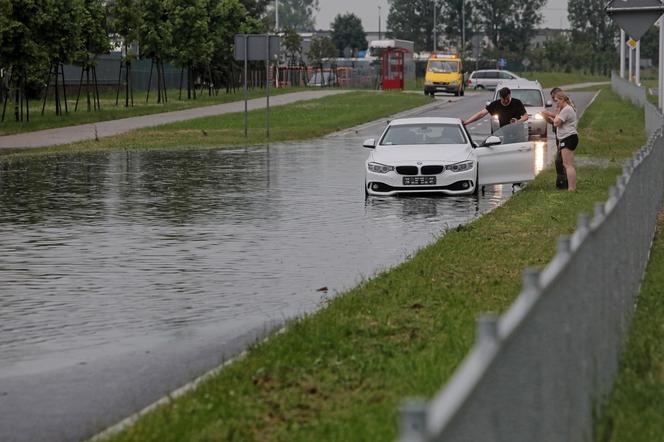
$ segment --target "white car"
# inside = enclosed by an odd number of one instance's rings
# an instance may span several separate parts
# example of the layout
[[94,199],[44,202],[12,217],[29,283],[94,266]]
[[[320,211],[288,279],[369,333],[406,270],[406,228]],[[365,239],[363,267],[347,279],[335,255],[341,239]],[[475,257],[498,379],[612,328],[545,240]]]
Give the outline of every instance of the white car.
[[378,140],[368,138],[363,145],[372,149],[366,161],[365,194],[385,196],[413,193],[440,193],[452,195],[473,194],[482,186],[496,184],[529,182],[535,177],[535,144],[527,140],[527,124],[512,124],[486,139],[481,146],[474,142],[459,118],[425,118],[407,118],[390,121]]
[[508,80],[516,80],[522,78],[517,75],[509,71],[494,69],[485,69],[481,70],[477,70],[472,72],[468,78],[466,88],[471,89],[495,89],[498,83]]
[[[541,140],[546,141],[548,134],[548,124],[540,113],[547,107],[551,107],[553,103],[549,100],[545,100],[544,94],[540,82],[522,79],[519,80],[505,81],[498,84],[494,96],[494,100],[498,100],[500,88],[507,87],[511,90],[511,97],[518,99],[523,103],[528,114],[529,130],[529,136],[531,140]],[[497,116],[491,118],[491,125],[492,133],[499,129],[499,124]]]

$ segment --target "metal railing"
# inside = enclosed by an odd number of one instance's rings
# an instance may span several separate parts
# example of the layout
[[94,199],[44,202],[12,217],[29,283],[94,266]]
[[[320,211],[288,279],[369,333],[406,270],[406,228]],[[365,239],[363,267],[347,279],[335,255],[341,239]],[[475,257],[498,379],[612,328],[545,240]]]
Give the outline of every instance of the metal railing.
[[648,260],[664,190],[664,139],[661,127],[625,165],[606,202],[596,204],[594,216],[580,214],[576,231],[559,239],[557,254],[543,270],[527,269],[524,273],[522,291],[508,311],[500,317],[488,315],[478,319],[476,343],[445,388],[429,402],[410,401],[401,408],[401,442],[439,441],[507,441],[512,442],[581,441],[590,440],[593,430],[593,416],[610,390],[618,368],[618,357],[629,326],[640,285]]

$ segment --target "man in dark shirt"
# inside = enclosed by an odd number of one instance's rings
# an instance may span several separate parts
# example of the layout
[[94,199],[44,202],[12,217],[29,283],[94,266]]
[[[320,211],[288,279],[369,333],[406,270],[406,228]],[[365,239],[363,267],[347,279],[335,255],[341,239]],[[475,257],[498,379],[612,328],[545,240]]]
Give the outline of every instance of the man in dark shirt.
[[487,115],[497,115],[500,127],[504,126],[511,123],[518,123],[528,121],[528,115],[524,106],[520,100],[511,97],[511,92],[509,88],[505,87],[499,90],[499,99],[492,102],[484,109],[478,112],[463,122],[464,126],[482,118]]

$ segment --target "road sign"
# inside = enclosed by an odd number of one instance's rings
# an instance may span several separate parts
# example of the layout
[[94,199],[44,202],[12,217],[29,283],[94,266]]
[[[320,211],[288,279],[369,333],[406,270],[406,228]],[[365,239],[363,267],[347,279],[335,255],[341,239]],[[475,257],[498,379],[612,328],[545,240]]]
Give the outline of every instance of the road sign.
[[637,45],[638,42],[632,38],[630,38],[627,42],[626,44],[632,48],[632,49],[636,49]]
[[[261,61],[265,60],[266,56],[268,40],[267,35],[263,34],[235,34],[235,47],[234,56],[237,61],[244,61],[245,57],[245,41],[247,45],[247,52],[246,50],[247,61]],[[280,54],[280,37],[275,35],[269,35],[269,54],[270,59],[274,59]]]
[[635,40],[639,40],[661,15],[664,11],[664,1],[660,0],[611,0],[606,8],[607,14],[631,37]]

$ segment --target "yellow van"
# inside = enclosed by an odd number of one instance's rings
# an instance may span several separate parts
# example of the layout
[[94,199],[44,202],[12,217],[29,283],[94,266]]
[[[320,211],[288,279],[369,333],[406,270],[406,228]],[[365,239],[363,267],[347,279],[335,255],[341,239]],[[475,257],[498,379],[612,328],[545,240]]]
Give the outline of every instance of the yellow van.
[[460,59],[454,54],[441,54],[435,53],[428,59],[425,77],[425,81],[424,94],[433,96],[437,92],[445,92],[454,93],[455,96],[464,96],[465,88],[463,77],[462,64]]

